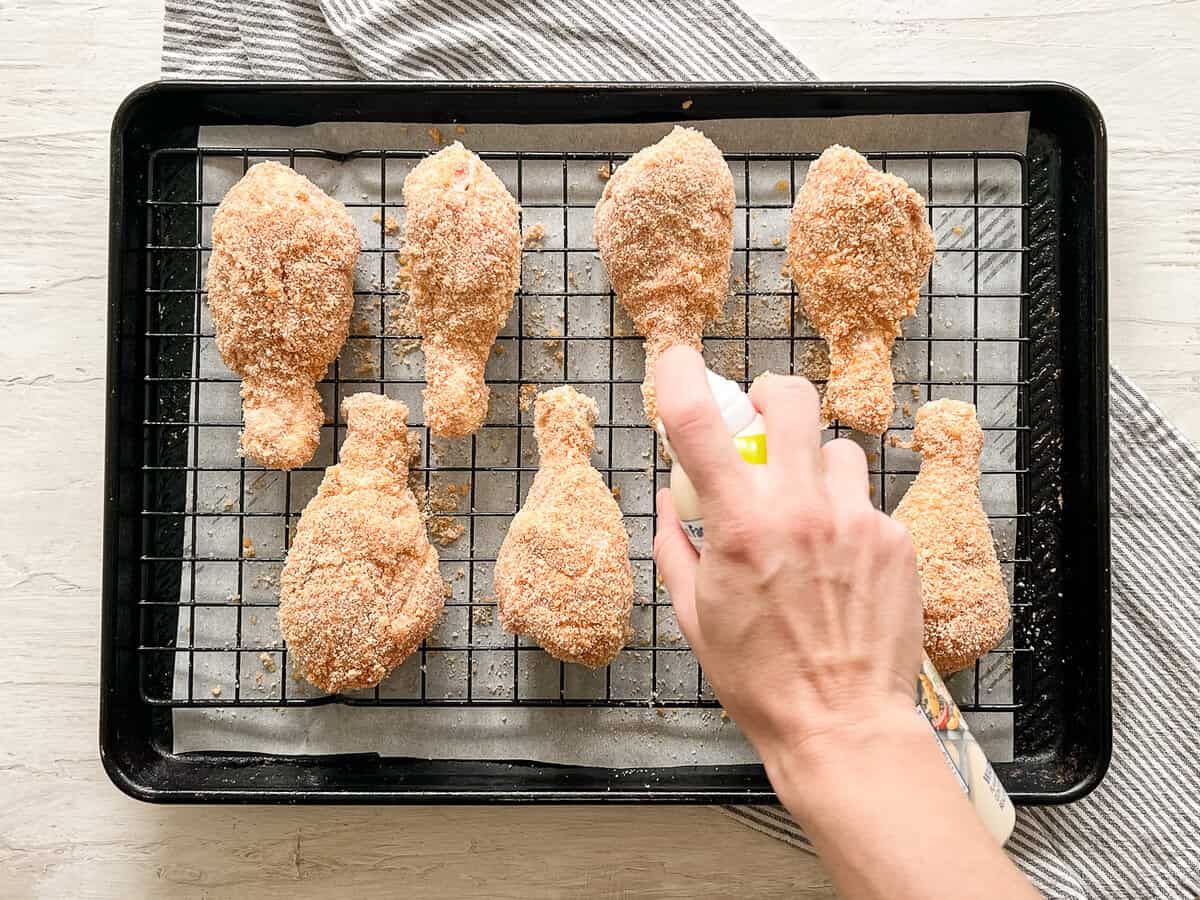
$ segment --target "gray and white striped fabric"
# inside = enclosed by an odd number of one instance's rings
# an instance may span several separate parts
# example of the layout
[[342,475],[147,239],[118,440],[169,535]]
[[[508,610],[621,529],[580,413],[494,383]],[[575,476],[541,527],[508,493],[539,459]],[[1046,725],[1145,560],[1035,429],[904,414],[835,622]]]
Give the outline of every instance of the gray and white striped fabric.
[[[1114,757],[1108,777],[1092,795],[1069,807],[1022,810],[1008,850],[1046,895],[1057,898],[1192,898],[1200,891],[1200,773],[1196,762],[1200,731],[1200,540],[1200,455],[1123,376],[1112,372]],[[163,73],[176,78],[282,79],[376,79],[584,81],[696,80],[811,80],[815,76],[730,0],[462,0],[438,4],[413,0],[166,0]],[[808,850],[810,846],[794,822],[778,807],[735,808],[726,811],[753,828]]]
[[413,0],[166,0],[163,72],[176,78],[581,81],[662,81],[813,80],[813,74],[734,4],[723,0],[618,0],[608,3],[591,0],[457,0],[441,3]]

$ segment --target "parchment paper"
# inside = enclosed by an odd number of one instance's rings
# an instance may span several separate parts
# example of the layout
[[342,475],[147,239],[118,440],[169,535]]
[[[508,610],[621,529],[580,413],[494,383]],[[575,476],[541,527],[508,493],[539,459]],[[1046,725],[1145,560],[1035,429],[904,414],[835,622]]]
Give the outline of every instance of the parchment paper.
[[[187,502],[200,514],[185,535],[184,554],[203,560],[185,574],[180,601],[223,602],[220,606],[182,609],[177,646],[215,649],[178,654],[173,696],[211,701],[212,708],[174,710],[174,751],[224,750],[286,754],[377,752],[384,755],[469,759],[527,759],[618,768],[753,762],[756,756],[733,723],[711,709],[470,707],[422,708],[351,706],[228,708],[236,689],[246,701],[278,699],[285,677],[276,651],[281,642],[275,617],[283,544],[286,477],[247,465],[243,483],[239,472],[201,472]],[[571,380],[600,403],[596,466],[609,464],[607,418],[630,424],[642,423],[638,384],[607,386],[607,341],[570,342],[572,336],[608,334],[608,301],[582,293],[608,290],[602,267],[591,252],[563,255],[561,247],[591,247],[591,209],[536,208],[562,202],[563,166],[557,162],[523,171],[524,228],[541,222],[547,235],[524,259],[523,286],[529,292],[563,291],[563,298],[525,297],[525,334],[548,339],[527,343],[523,371],[516,371],[516,311],[497,342],[512,351],[491,359],[487,375],[539,384]],[[939,254],[933,271],[938,299],[905,324],[905,335],[965,339],[897,344],[897,380],[970,381],[977,365],[979,380],[1016,381],[1017,343],[981,343],[976,358],[970,335],[1005,337],[1019,334],[1020,255],[1002,251],[1020,244],[1020,209],[934,209]],[[817,151],[836,141],[866,151],[1023,150],[1028,126],[1025,114],[974,116],[905,116],[693,122],[728,153]],[[358,267],[356,290],[378,292],[394,278],[400,235],[385,235],[372,213],[402,219],[400,186],[412,162],[391,159],[383,182],[378,159],[334,161],[298,158],[296,168],[345,203],[372,204],[351,209],[367,248]],[[732,164],[739,205],[769,195],[780,208],[737,213],[732,289],[787,290],[780,269],[790,193],[777,190],[789,167],[784,164]],[[658,139],[672,126],[662,125],[471,125],[461,134],[439,125],[443,141],[459,139],[472,149],[629,153]],[[200,144],[205,147],[434,149],[430,123],[201,129]],[[654,479],[649,429],[614,430],[611,465],[647,469],[613,475],[627,517],[639,602],[657,594],[648,560]],[[228,380],[198,384],[200,421],[226,425],[194,431],[191,447],[199,465],[237,468],[238,382],[220,359],[210,338],[202,338],[197,376]],[[413,426],[421,423],[420,385],[372,384],[370,378],[421,377],[420,351],[379,352],[380,342],[350,340],[341,357],[341,378],[361,377],[341,391],[383,389],[409,404]],[[669,610],[660,608],[654,635],[649,608],[640,602],[634,611],[635,639],[612,666],[611,696],[648,699],[649,645],[682,641]],[[919,402],[942,395],[977,401],[984,426],[1015,424],[1016,387],[999,384],[976,388],[951,385],[899,394],[893,433],[903,440]],[[789,368],[787,302],[755,297],[750,314],[750,375]],[[493,617],[455,605],[429,640],[430,648],[463,646],[470,614],[473,648],[501,647],[510,642]],[[455,603],[490,597],[490,565],[469,562],[469,541],[464,537],[439,549]],[[710,366],[740,378],[746,312],[733,294],[725,318],[705,342]],[[512,697],[512,650],[475,649],[471,695],[491,701]],[[532,475],[479,471],[473,486],[475,510],[511,511],[514,489],[524,495]],[[463,697],[467,654],[432,650],[424,659],[428,696]],[[920,463],[913,454],[889,446],[886,473],[873,475],[875,498],[890,512]],[[980,202],[1015,203],[1021,200],[1020,171],[1014,162],[980,163]],[[690,653],[659,656],[659,700],[696,696],[696,665]],[[969,161],[937,161],[934,180],[936,202],[972,202],[975,174]],[[558,696],[558,665],[539,651],[522,651],[521,696]],[[1011,713],[966,716],[993,761],[1012,759]],[[334,461],[330,428],[309,470],[291,473],[290,510],[297,513],[317,489],[323,467]],[[217,202],[242,173],[241,157],[209,157],[203,167],[203,200]],[[1008,702],[1012,696],[1011,663],[992,655],[979,679],[982,702]],[[604,186],[592,162],[570,166],[565,189],[572,204],[594,202]],[[495,429],[500,440],[477,439],[478,467],[516,464],[515,430]],[[989,514],[1015,512],[1015,479],[984,474],[980,485]],[[351,332],[390,333],[389,301],[367,297],[357,306]],[[381,686],[381,696],[412,697],[420,684],[421,655],[414,655]],[[1016,446],[1011,432],[988,432],[982,468],[1013,469]],[[432,467],[469,464],[469,441],[433,441],[425,457]],[[568,697],[604,697],[604,674],[567,666]],[[494,557],[508,519],[476,519],[475,554]],[[638,342],[620,342],[612,375],[640,382],[643,363]],[[515,423],[517,395],[513,385],[494,385],[489,423]],[[889,167],[928,198],[927,163],[890,163]],[[1015,518],[992,521],[1002,559],[1014,556]],[[961,699],[974,699],[974,677],[967,671],[949,682]],[[287,678],[287,698],[318,696],[305,682]],[[537,464],[532,434],[525,432],[520,465]],[[566,360],[557,359],[553,344],[566,312]],[[492,165],[516,194],[515,164]],[[461,482],[463,474],[433,472],[433,485]],[[974,291],[1015,296],[973,302]],[[241,547],[233,511],[245,510]],[[204,246],[210,244],[210,207],[204,215]],[[879,455],[879,439],[862,438],[865,449]],[[631,323],[619,314],[617,332],[632,334]],[[332,391],[322,385],[327,414],[334,409]],[[976,242],[990,253],[954,252]],[[205,305],[200,332],[213,333]]]

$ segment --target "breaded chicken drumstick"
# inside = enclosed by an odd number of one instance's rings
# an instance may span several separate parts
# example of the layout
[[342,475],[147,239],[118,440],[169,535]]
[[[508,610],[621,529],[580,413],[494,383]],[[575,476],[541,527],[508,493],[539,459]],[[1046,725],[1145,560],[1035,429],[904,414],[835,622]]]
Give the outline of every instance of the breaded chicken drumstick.
[[734,186],[730,170],[718,148],[698,130],[677,127],[661,141],[638,152],[612,174],[595,211],[595,235],[598,249],[618,298],[645,339],[646,358],[643,391],[645,414],[652,424],[657,420],[653,370],[658,356],[669,346],[683,343],[700,351],[703,327],[720,313],[728,290],[733,239]]
[[494,584],[501,623],[509,632],[528,635],[556,659],[596,667],[612,662],[631,635],[630,618],[634,591],[628,552],[628,539],[617,502],[588,457],[594,447],[593,427],[597,418],[596,402],[566,385],[538,395],[535,408],[535,430],[541,463],[523,507],[512,522],[495,563]]
[[371,687],[379,683],[428,636],[443,611],[445,584],[440,575],[437,554],[428,541],[423,520],[407,481],[411,445],[407,430],[407,406],[377,394],[358,393],[342,401],[348,430],[339,463],[328,468],[316,496],[304,508],[281,577],[279,623],[293,660],[309,682],[328,692]]
[[476,155],[456,142],[419,163],[405,179],[403,193],[406,205],[405,241],[410,267],[410,300],[421,334],[426,367],[425,422],[435,434],[452,438],[470,435],[482,425],[487,413],[489,392],[484,380],[484,368],[492,346],[511,309],[520,278],[521,242],[518,205],[495,173]]
[[965,668],[997,645],[1009,626],[1008,596],[989,525],[979,495],[980,457],[984,438],[972,404],[943,398],[926,404],[917,412],[911,447],[923,455],[919,474],[895,510],[893,518],[907,526],[916,550],[924,610],[924,648],[939,672],[950,673]]
[[288,167],[269,161],[253,165],[225,196],[213,216],[212,249],[207,281],[209,306],[215,326],[217,347],[226,364],[241,376],[244,423],[240,449],[244,455],[269,468],[290,469],[305,464],[315,453],[324,416],[315,386],[346,340],[353,303],[353,268],[360,250],[360,237],[344,206]]
[[850,428],[875,436],[887,429],[894,407],[891,349],[903,319],[915,313],[919,288],[929,269],[936,249],[922,198],[899,177],[877,171],[855,150],[835,145],[826,149],[812,166],[796,198],[791,217],[787,261],[809,319],[829,344],[830,374],[824,397],[824,416]]

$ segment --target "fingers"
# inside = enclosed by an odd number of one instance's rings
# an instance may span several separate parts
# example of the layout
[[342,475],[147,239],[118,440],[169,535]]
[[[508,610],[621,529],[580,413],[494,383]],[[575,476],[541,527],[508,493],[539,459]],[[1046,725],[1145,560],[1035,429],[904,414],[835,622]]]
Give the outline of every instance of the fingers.
[[835,503],[846,501],[860,502],[864,500],[869,501],[869,482],[867,459],[861,447],[848,439],[839,438],[825,444],[820,450],[828,496]]
[[670,489],[664,488],[656,495],[657,529],[653,549],[655,562],[672,597],[688,595],[694,595],[695,575],[698,562],[698,555],[685,534],[674,509]]
[[669,439],[672,451],[689,476],[704,507],[728,507],[744,495],[744,486],[748,480],[743,463],[725,426],[707,383],[702,357],[692,348],[676,346],[665,350],[655,363],[654,372],[658,410]]
[[816,390],[806,379],[794,376],[770,375],[756,379],[752,386],[750,396],[752,401],[763,417],[767,435],[768,471],[782,474],[781,483],[802,488],[817,478],[819,472],[820,434],[820,404]]
[[676,618],[684,635],[694,647],[698,631],[695,608],[695,582],[698,557],[682,528],[675,511],[669,489],[664,488],[658,492],[656,499],[657,521],[657,531],[654,543],[654,558],[676,611]]

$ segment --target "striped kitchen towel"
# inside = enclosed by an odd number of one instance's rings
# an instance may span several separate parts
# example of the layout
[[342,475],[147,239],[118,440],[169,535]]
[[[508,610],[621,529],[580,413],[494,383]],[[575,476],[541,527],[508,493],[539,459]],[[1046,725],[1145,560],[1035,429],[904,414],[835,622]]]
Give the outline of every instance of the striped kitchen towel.
[[451,4],[419,0],[166,0],[163,73],[175,78],[564,81],[775,81],[814,80],[811,72],[734,4],[723,0],[619,0],[610,4],[593,0],[456,0]]
[[[1200,458],[1194,449],[1122,375],[1112,372],[1112,454],[1114,755],[1109,775],[1093,794],[1070,807],[1022,809],[1008,850],[1047,896],[1066,898],[1114,897],[1153,898],[1195,897],[1200,889],[1200,796],[1195,749],[1200,742],[1200,540]],[[405,0],[167,0],[163,60],[165,75],[179,78],[650,81],[811,80],[815,76],[730,0],[459,0],[445,4]],[[780,807],[736,808],[727,813],[770,835],[807,849],[805,837]]]

